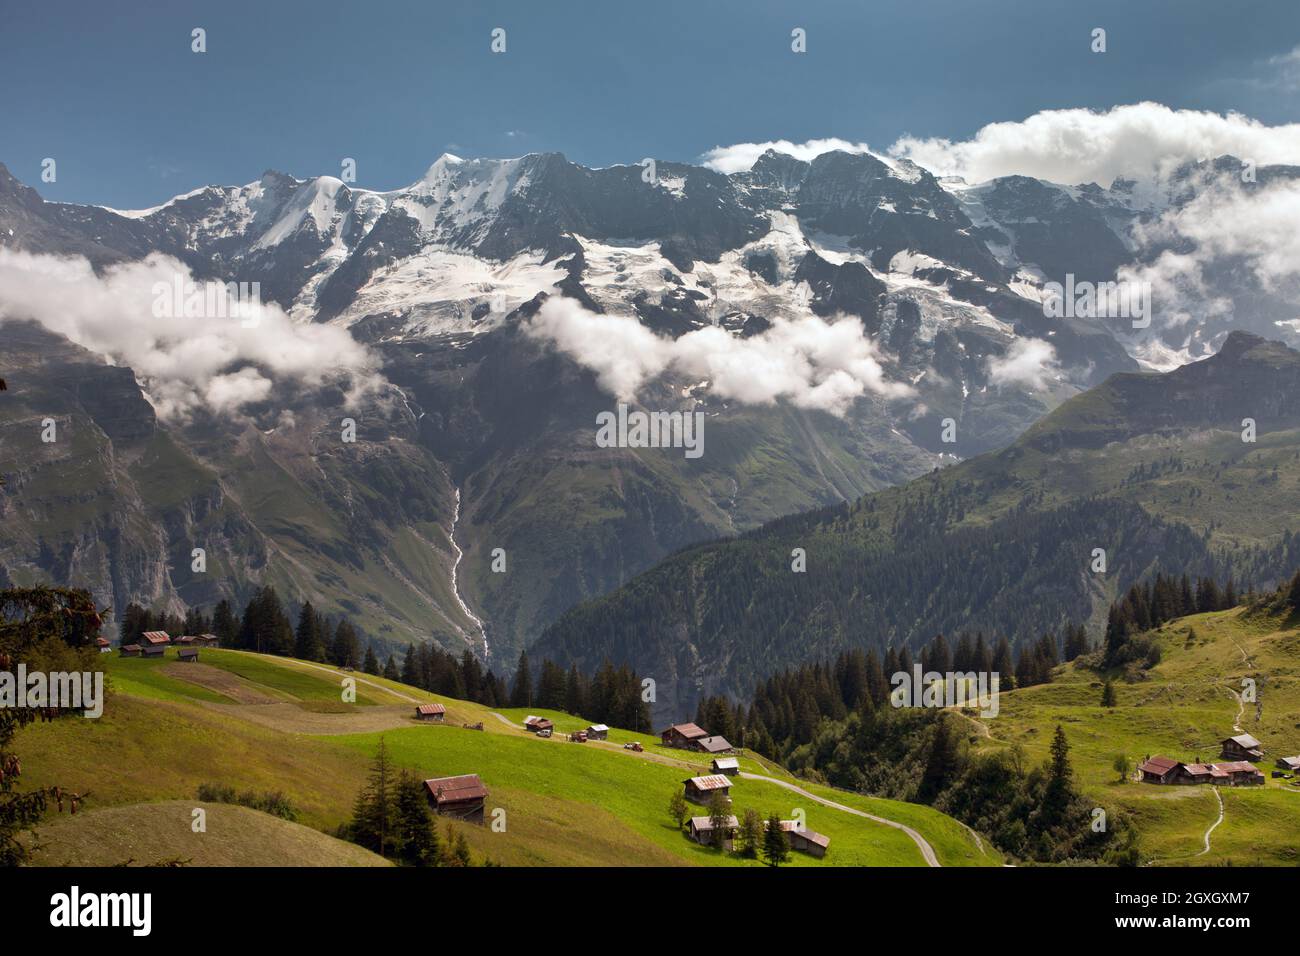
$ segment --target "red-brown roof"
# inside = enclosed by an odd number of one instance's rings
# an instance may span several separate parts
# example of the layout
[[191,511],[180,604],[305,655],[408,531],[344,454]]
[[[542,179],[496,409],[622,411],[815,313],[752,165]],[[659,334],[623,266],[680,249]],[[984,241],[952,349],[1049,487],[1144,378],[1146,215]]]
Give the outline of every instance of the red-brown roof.
[[456,776],[424,780],[424,786],[439,805],[473,800],[485,799],[489,793],[476,773]]
[[661,735],[662,736],[674,731],[689,739],[703,738],[709,736],[708,732],[704,730],[694,723],[675,724],[666,729]]
[[95,642],[96,646],[100,647],[104,647],[111,646],[109,640],[103,637],[98,637]]
[[696,790],[708,792],[709,791],[728,788],[733,785],[733,781],[728,776],[717,774],[708,775],[690,778],[687,782],[693,785]]
[[429,715],[444,714],[446,709],[445,706],[439,703],[430,703],[417,706],[417,712],[423,715]]
[[1155,756],[1150,758],[1138,767],[1140,771],[1154,773],[1159,775],[1163,775],[1179,765],[1179,761],[1172,758],[1161,756]]
[[190,635],[184,635],[175,639],[174,644],[191,644],[198,640],[197,637]]
[[694,741],[700,748],[709,753],[722,753],[734,749],[730,743],[722,736],[710,736]]
[[1258,769],[1251,763],[1247,761],[1233,761],[1231,762],[1225,762],[1214,765],[1219,769],[1228,773],[1259,773]]
[[148,631],[143,633],[142,637],[145,642],[151,644],[159,644],[170,643],[171,639],[166,631]]

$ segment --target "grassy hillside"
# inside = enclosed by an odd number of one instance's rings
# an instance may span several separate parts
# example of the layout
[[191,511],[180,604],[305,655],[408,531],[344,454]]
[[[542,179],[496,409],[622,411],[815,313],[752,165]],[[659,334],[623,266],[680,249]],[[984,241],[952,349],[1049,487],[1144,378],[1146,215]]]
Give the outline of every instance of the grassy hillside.
[[[1055,682],[1002,694],[999,716],[981,721],[989,736],[973,735],[977,746],[995,748],[1019,744],[1033,761],[1046,759],[1053,729],[1059,723],[1068,735],[1076,780],[1087,795],[1132,815],[1139,828],[1145,857],[1159,864],[1295,865],[1300,862],[1300,783],[1268,777],[1264,788],[1163,787],[1121,780],[1113,766],[1116,755],[1124,754],[1131,766],[1156,753],[1187,761],[1219,761],[1219,741],[1242,731],[1260,739],[1267,753],[1259,766],[1268,776],[1276,757],[1300,754],[1300,620],[1239,608],[1174,620],[1153,633],[1162,645],[1163,661],[1135,682],[1116,681],[1118,704],[1113,708],[1101,708],[1102,680],[1096,672],[1071,664],[1059,668]],[[1237,701],[1244,677],[1256,680],[1261,708]],[[1224,802],[1224,821],[1211,832],[1209,852],[1205,852],[1204,834],[1220,815],[1215,790]]]
[[[398,764],[426,777],[478,772],[491,792],[487,810],[504,809],[505,830],[452,823],[466,834],[475,858],[513,865],[754,865],[693,844],[668,821],[667,802],[686,777],[707,770],[708,757],[661,748],[654,738],[615,729],[608,743],[539,739],[521,729],[522,712],[494,713],[479,705],[443,698],[395,682],[320,665],[235,651],[202,650],[200,664],[105,657],[112,693],[103,718],[32,725],[17,739],[27,785],[56,784],[91,795],[78,818],[52,818],[39,837],[58,851],[45,860],[97,862],[112,859],[180,856],[222,861],[278,862],[280,845],[255,828],[236,828],[224,859],[186,843],[181,831],[135,850],[131,832],[110,840],[111,822],[97,827],[95,813],[120,812],[123,820],[145,820],[140,808],[165,815],[168,834],[180,826],[166,807],[181,808],[185,828],[200,783],[222,783],[240,791],[283,791],[307,827],[330,833],[346,819],[381,736]],[[998,865],[1002,859],[955,822],[930,808],[845,794],[808,784],[800,794],[776,783],[791,776],[748,754],[741,759],[746,772],[773,779],[739,779],[732,791],[736,807],[790,815],[801,808],[809,827],[832,837],[831,852],[824,862],[794,853],[791,866],[925,866],[923,853],[907,832],[813,800],[813,796],[912,827],[928,842],[942,865]],[[414,702],[434,700],[448,706],[446,726],[415,721]],[[284,834],[284,862],[306,863],[301,847]],[[357,702],[343,702],[339,683],[347,676],[357,679]],[[566,714],[552,715],[563,732],[586,724]],[[624,750],[622,743],[636,738],[647,747],[643,755]],[[350,861],[322,850],[321,863],[344,865]],[[138,834],[150,828],[133,822],[128,829]],[[483,733],[461,727],[482,722]]]

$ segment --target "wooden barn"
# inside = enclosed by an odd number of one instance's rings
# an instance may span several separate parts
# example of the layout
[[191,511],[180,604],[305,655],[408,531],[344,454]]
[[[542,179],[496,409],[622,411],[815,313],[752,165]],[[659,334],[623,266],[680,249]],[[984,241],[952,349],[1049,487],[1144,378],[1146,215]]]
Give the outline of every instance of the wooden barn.
[[824,857],[829,847],[830,838],[815,831],[799,827],[796,821],[781,821],[781,825],[787,836],[791,849],[808,854],[820,859]]
[[1242,786],[1263,785],[1265,781],[1264,774],[1250,762],[1244,760],[1242,761],[1227,762],[1214,765],[1216,769],[1228,774],[1232,786]]
[[220,641],[216,634],[206,633],[198,636],[198,642],[205,646],[215,648],[219,647]]
[[1292,756],[1288,757],[1281,757],[1276,760],[1276,766],[1280,769],[1292,772],[1300,772],[1300,756]]
[[1207,784],[1212,782],[1212,772],[1211,765],[1196,763],[1181,764],[1181,769],[1177,777],[1173,782],[1178,784],[1191,785]]
[[664,746],[673,747],[681,749],[695,749],[695,743],[701,739],[709,737],[709,733],[693,723],[685,723],[671,726],[661,733],[661,741]]
[[175,639],[173,643],[178,646],[185,646],[194,645],[199,639],[195,636],[191,635],[183,635]]
[[430,803],[437,814],[484,824],[485,804],[488,793],[477,773],[425,780],[423,784]]
[[722,736],[708,736],[694,741],[694,748],[708,754],[726,754],[733,753],[734,749],[730,743]]
[[120,645],[119,652],[121,657],[137,657],[141,656],[142,650],[139,644]]
[[1175,782],[1183,765],[1175,759],[1163,756],[1154,756],[1149,758],[1138,767],[1143,783],[1167,784]]
[[155,646],[167,645],[171,643],[171,637],[164,631],[147,631],[142,634],[141,642],[142,646],[152,645]]
[[106,638],[101,637],[96,638],[95,645],[98,653],[105,654],[110,653],[112,649],[111,644]]
[[[691,818],[688,825],[688,833],[691,839],[702,845],[711,846],[719,845],[715,842],[715,830],[711,818],[707,816]],[[736,816],[730,814],[727,818],[721,846],[725,850],[731,850],[739,828],[739,822]]]
[[444,722],[446,710],[444,705],[435,702],[417,705],[415,709],[417,719],[427,721]]
[[188,662],[197,662],[199,659],[199,649],[196,647],[177,647],[177,660]]
[[706,804],[716,792],[723,796],[729,798],[729,793],[732,782],[727,776],[715,774],[690,778],[684,781],[684,795],[686,799],[699,804]]
[[586,733],[589,739],[594,740],[608,740],[609,726],[602,724],[594,724],[587,728]]
[[724,774],[730,776],[738,775],[740,771],[739,762],[737,758],[733,757],[721,757],[713,759],[711,768],[714,774]]
[[159,658],[163,657],[167,645],[161,644],[144,644],[140,646],[140,656],[148,658],[158,657]]
[[530,715],[524,719],[524,728],[535,733],[544,730],[553,730],[554,725],[551,720],[544,718]]
[[1221,756],[1228,761],[1252,761],[1261,759],[1264,753],[1261,743],[1248,733],[1226,738],[1222,743],[1222,749]]

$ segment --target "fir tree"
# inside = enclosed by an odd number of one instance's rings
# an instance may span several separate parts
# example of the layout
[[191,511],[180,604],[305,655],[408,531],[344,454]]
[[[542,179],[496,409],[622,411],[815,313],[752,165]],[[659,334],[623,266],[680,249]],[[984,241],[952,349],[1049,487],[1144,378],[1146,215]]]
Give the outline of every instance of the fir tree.
[[781,820],[779,814],[773,813],[767,819],[763,840],[763,852],[764,862],[769,866],[776,867],[784,863],[788,860],[790,850],[787,836],[781,826]]

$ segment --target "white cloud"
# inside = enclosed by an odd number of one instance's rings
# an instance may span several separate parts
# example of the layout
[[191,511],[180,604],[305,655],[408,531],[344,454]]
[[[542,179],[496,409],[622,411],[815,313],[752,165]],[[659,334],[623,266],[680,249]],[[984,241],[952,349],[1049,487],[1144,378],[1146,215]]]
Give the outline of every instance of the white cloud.
[[824,153],[838,150],[853,153],[871,153],[866,143],[855,143],[837,138],[813,139],[799,144],[786,140],[777,140],[758,143],[743,143],[716,147],[703,154],[701,161],[704,166],[725,174],[749,170],[763,153],[771,149],[807,162]]
[[256,326],[246,328],[241,318],[177,317],[155,315],[158,288],[193,281],[188,269],[175,259],[155,253],[142,261],[108,267],[98,276],[87,260],[0,249],[0,321],[31,319],[91,351],[134,369],[161,418],[183,419],[200,406],[225,415],[268,397],[278,379],[313,386],[335,378],[341,371],[351,373],[351,401],[380,382],[377,359],[342,328],[317,323],[296,324],[275,304],[255,308]]
[[1003,357],[989,356],[987,363],[990,384],[997,386],[1010,385],[1022,386],[1032,390],[1043,390],[1048,384],[1049,378],[1061,373],[1054,347],[1042,339],[1018,338],[1011,343]]
[[632,400],[652,380],[671,372],[690,382],[708,380],[712,394],[748,405],[770,405],[782,399],[802,408],[817,409],[843,416],[856,398],[868,392],[887,397],[903,397],[913,393],[909,386],[887,380],[872,343],[855,317],[828,321],[816,316],[775,319],[769,329],[745,339],[716,326],[698,329],[672,339],[656,335],[631,316],[600,315],[589,311],[572,299],[553,296],[524,327],[526,334],[547,342],[595,373],[600,386],[621,400]]
[[1015,173],[1067,184],[1094,182],[1108,186],[1116,177],[1145,178],[1165,172],[1179,163],[1229,154],[1261,164],[1294,163],[1300,154],[1300,123],[1270,126],[1241,115],[1173,109],[1153,102],[1143,102],[1099,112],[1085,109],[1043,111],[1017,122],[987,124],[968,140],[901,138],[889,149],[890,155],[909,158],[937,175],[959,175],[974,183]]

